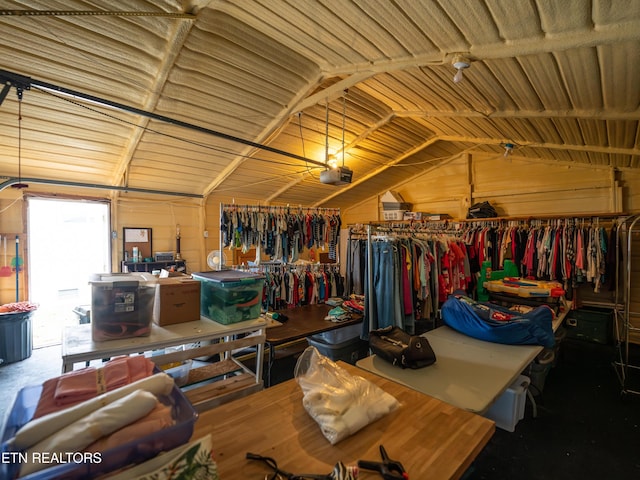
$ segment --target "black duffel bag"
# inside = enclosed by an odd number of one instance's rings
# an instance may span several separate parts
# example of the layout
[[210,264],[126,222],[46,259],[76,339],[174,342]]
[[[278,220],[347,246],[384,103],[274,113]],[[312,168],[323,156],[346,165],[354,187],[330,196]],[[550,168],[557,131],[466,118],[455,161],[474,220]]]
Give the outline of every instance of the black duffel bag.
[[390,326],[385,328],[369,331],[369,347],[373,353],[387,361],[402,368],[408,368],[415,369],[425,367],[431,365],[436,362],[436,356],[427,339],[423,337],[415,335],[411,335],[396,326]]

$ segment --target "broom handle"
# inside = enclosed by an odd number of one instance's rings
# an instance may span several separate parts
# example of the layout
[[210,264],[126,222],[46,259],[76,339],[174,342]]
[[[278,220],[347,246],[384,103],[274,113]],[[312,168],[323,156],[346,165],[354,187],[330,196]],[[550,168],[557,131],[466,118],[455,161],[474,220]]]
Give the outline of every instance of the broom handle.
[[15,245],[16,255],[16,303],[19,302],[19,260],[18,262],[19,254],[19,237],[20,236],[16,235]]

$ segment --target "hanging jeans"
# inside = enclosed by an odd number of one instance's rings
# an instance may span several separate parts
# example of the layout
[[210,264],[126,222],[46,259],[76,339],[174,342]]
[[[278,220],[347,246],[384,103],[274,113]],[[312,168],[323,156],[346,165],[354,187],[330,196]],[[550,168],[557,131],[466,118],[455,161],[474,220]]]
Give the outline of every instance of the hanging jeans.
[[[368,272],[365,272],[365,285],[367,293],[371,293],[374,298],[365,300],[365,320],[363,324],[363,333],[362,338],[367,339],[369,330],[381,328],[397,324],[398,319],[401,319],[400,300],[400,294],[399,287],[396,281],[397,263],[397,249],[393,241],[376,241],[371,244],[372,252],[372,263],[371,268],[373,283],[372,288],[368,289]],[[373,311],[369,308],[370,302],[373,307]]]
[[360,295],[364,294],[363,283],[363,270],[362,266],[364,263],[366,252],[366,242],[358,239],[350,239],[349,251],[350,259],[349,257],[350,272],[347,272],[347,276],[349,280],[349,293]]

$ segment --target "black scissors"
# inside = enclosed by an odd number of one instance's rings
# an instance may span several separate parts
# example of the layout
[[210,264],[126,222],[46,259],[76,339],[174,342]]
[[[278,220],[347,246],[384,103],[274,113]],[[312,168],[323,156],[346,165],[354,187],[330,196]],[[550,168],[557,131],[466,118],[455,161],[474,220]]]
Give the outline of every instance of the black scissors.
[[385,480],[408,480],[409,478],[408,474],[402,465],[399,461],[391,460],[383,446],[380,444],[380,451],[383,462],[379,462],[363,460],[358,460],[358,467],[363,469],[376,471],[380,473]]

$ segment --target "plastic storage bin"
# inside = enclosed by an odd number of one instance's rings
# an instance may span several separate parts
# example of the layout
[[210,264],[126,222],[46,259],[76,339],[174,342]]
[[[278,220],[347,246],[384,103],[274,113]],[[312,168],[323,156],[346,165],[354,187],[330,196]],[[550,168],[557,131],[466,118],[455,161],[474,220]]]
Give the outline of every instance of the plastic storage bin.
[[191,277],[202,282],[201,291],[200,312],[202,316],[223,324],[230,324],[252,319],[258,318],[261,312],[261,307],[264,284],[264,276],[236,270],[222,270],[209,272],[193,273]]
[[602,344],[608,344],[612,343],[613,331],[613,310],[611,309],[592,307],[583,307],[569,312],[564,322],[564,326],[566,330],[568,338],[577,339]]
[[360,338],[363,324],[359,323],[314,335],[307,338],[308,344],[314,347],[323,355],[334,361],[341,360],[354,365],[358,360],[368,355],[368,343]]
[[33,311],[27,312],[13,312],[0,314],[0,363],[11,363],[23,360],[31,356],[32,352],[32,323],[31,319]]
[[484,416],[494,421],[497,427],[510,432],[514,432],[517,424],[524,416],[527,390],[530,384],[530,378],[521,374],[516,380],[494,403],[485,414]]
[[[20,478],[24,480],[40,480],[56,478],[62,478],[66,480],[96,478],[126,466],[141,463],[155,456],[161,452],[170,450],[188,442],[192,434],[198,414],[179,388],[175,387],[167,397],[158,398],[164,403],[172,406],[175,423],[169,427],[102,452],[100,463],[67,463],[54,466]],[[8,442],[22,426],[32,419],[42,391],[42,385],[24,387],[18,393],[12,407],[7,416],[1,439],[4,458],[19,458],[17,453]],[[12,462],[0,462],[0,478],[5,479],[15,478],[19,470],[19,464]]]
[[93,341],[100,341],[150,335],[153,316],[153,310],[157,280],[155,276],[147,273],[115,273],[111,274],[94,274],[89,281],[91,285],[91,315],[92,337]]
[[189,373],[192,367],[193,360],[187,359],[180,365],[165,369],[165,373],[169,375],[174,379],[175,383],[179,388],[187,384],[189,377]]

